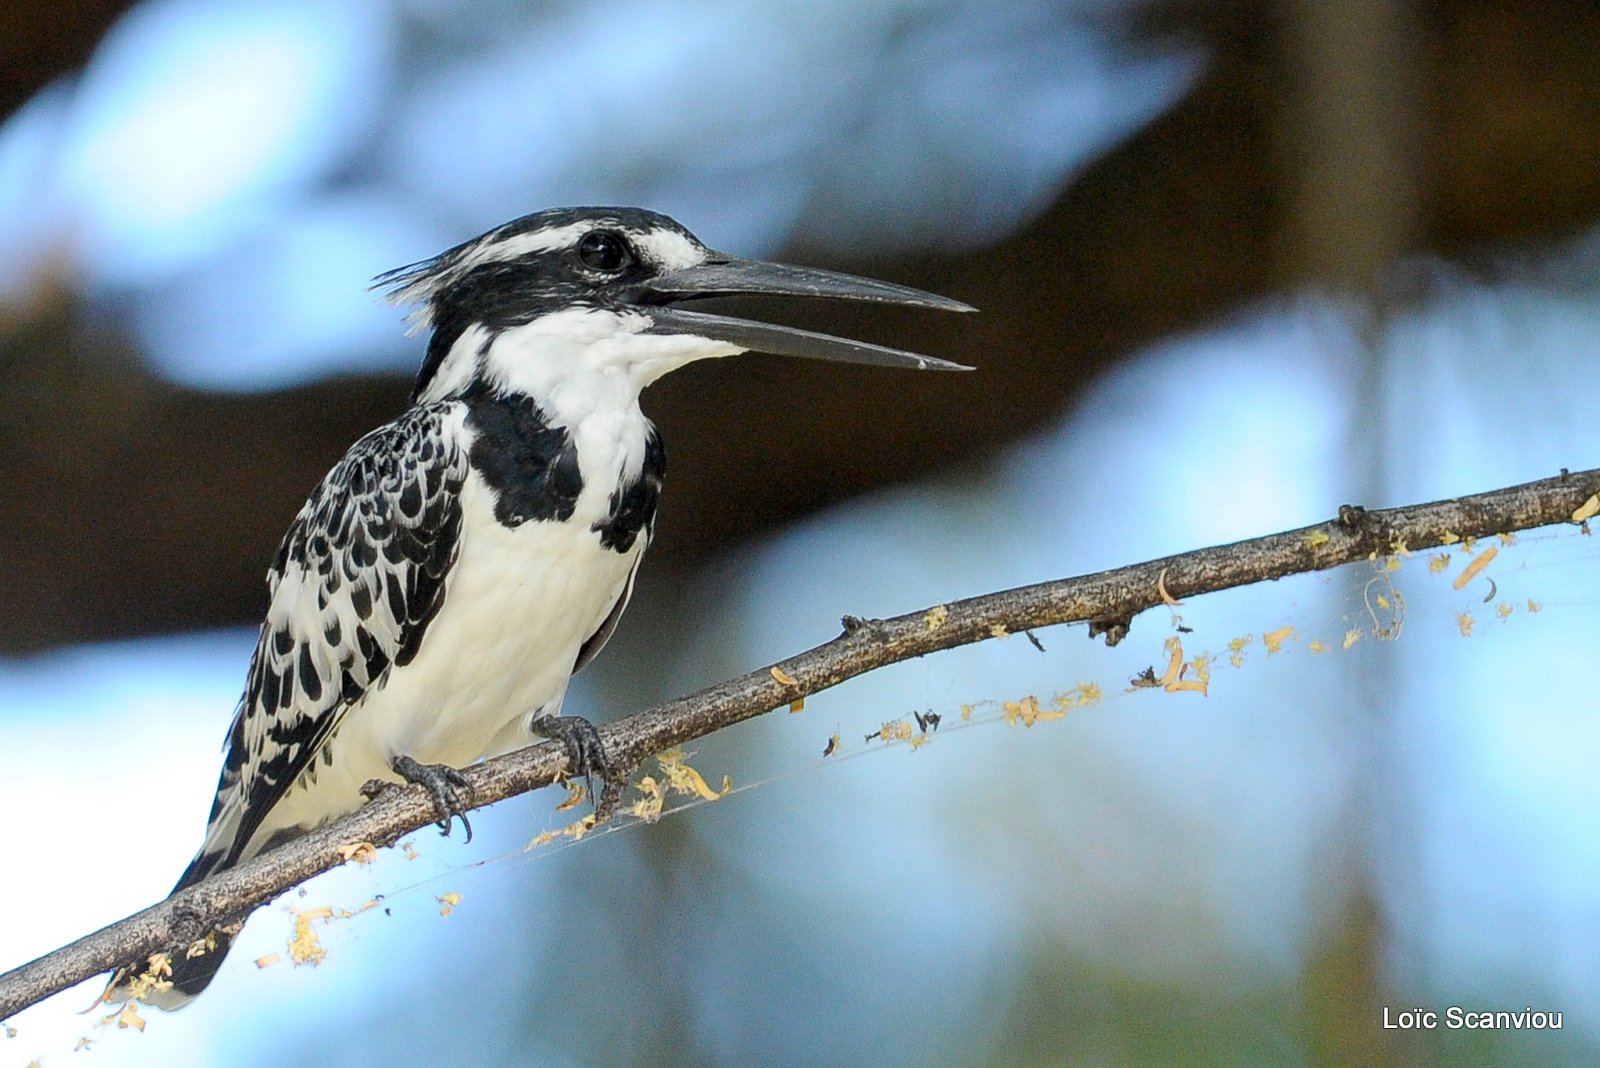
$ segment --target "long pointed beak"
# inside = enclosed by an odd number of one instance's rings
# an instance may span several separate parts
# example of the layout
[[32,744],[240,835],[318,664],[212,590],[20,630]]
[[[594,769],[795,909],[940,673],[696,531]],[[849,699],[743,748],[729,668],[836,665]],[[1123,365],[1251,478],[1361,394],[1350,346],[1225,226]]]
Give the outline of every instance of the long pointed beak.
[[924,370],[973,370],[967,366],[910,352],[779,325],[670,307],[671,302],[721,295],[763,295],[831,298],[884,303],[960,312],[977,310],[964,303],[909,287],[841,273],[714,254],[714,258],[702,264],[659,275],[648,282],[645,297],[652,302],[637,309],[653,319],[656,331],[708,337],[751,350],[790,356]]

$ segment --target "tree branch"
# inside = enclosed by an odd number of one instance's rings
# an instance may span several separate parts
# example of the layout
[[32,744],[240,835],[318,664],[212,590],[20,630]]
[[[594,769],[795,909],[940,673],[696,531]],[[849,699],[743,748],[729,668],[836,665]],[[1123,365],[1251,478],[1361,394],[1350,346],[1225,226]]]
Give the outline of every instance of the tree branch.
[[[1084,622],[1115,645],[1139,612],[1163,602],[1162,592],[1182,598],[1339,565],[1404,549],[1432,548],[1455,538],[1480,537],[1566,522],[1600,487],[1600,470],[1588,470],[1468,497],[1380,511],[1344,506],[1338,519],[1293,531],[1185,553],[1127,567],[998,592],[883,620],[846,619],[840,637],[776,664],[646,710],[601,728],[601,738],[616,764],[629,767],[656,753],[791,703],[878,667],[1003,634],[1070,622]],[[187,944],[298,884],[345,861],[349,844],[367,842],[383,846],[438,819],[422,788],[388,788],[355,813],[0,976],[0,1020],[100,972]],[[564,768],[560,749],[543,743],[466,769],[476,808],[553,783]]]

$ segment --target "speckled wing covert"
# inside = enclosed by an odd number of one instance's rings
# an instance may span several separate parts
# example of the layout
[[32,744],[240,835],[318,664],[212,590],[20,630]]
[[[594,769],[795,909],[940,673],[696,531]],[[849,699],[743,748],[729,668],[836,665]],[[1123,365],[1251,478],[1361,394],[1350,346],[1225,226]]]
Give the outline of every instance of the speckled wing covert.
[[444,577],[457,556],[462,513],[459,494],[468,469],[468,457],[445,427],[458,405],[441,403],[417,407],[360,439],[314,491],[289,528],[268,575],[270,604],[251,663],[245,692],[227,738],[224,764],[202,851],[175,888],[182,889],[269,846],[253,840],[267,815],[301,775],[315,776],[314,759],[330,739],[345,711],[370,690],[382,686],[390,669],[412,660],[444,599]]
[[[301,778],[315,779],[315,764],[348,709],[384,683],[392,667],[410,662],[444,600],[446,575],[457,556],[462,516],[460,495],[469,459],[449,430],[461,417],[459,404],[446,402],[416,407],[357,441],[314,491],[289,528],[268,574],[269,607],[248,672],[246,688],[225,742],[225,760],[202,849],[174,887],[175,893],[272,846],[280,833],[292,836],[296,827],[274,827],[267,816]],[[127,967],[115,972],[102,998],[124,1000],[138,988],[141,999],[166,1009],[178,1009],[211,981],[226,954],[231,935],[216,930],[208,953],[172,959],[170,983],[146,990]]]

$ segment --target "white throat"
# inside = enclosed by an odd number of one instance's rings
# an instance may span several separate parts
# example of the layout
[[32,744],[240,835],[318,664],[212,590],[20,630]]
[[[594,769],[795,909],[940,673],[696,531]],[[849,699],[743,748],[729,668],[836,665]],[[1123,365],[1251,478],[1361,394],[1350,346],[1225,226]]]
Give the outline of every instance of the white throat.
[[644,313],[574,307],[492,334],[479,325],[462,332],[419,400],[426,402],[457,394],[479,376],[502,392],[532,396],[554,424],[572,426],[600,408],[635,406],[641,391],[662,376],[697,360],[735,355],[746,350],[736,345],[693,335],[647,333],[651,321]]

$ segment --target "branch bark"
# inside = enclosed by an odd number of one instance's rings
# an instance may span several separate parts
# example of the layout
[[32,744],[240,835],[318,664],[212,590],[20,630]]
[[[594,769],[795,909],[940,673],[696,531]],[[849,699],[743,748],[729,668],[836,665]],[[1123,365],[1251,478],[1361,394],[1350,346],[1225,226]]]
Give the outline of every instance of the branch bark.
[[[643,711],[600,729],[604,744],[618,766],[633,766],[650,755],[768,712],[879,667],[1003,634],[1080,621],[1113,645],[1125,634],[1136,614],[1163,602],[1161,591],[1182,598],[1333,567],[1398,550],[1433,548],[1455,538],[1481,537],[1567,522],[1600,489],[1600,468],[1456,499],[1378,511],[1345,506],[1337,518],[1317,525],[1092,574],[1002,591],[881,620],[846,617],[840,637],[778,663]],[[187,943],[346,859],[345,846],[366,841],[382,847],[438,819],[421,787],[394,787],[349,816],[0,976],[0,1020],[103,971]],[[541,744],[466,769],[476,808],[550,784],[563,770],[564,758],[557,746]]]

